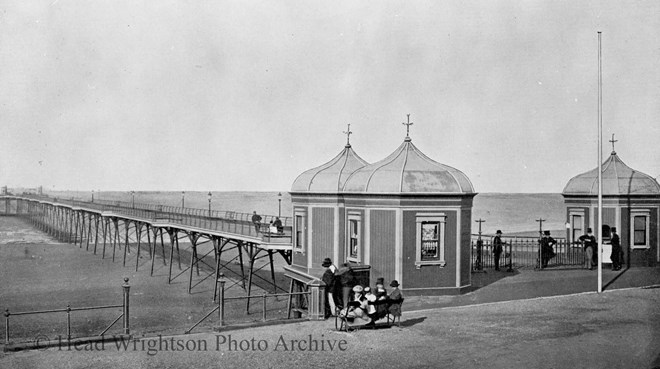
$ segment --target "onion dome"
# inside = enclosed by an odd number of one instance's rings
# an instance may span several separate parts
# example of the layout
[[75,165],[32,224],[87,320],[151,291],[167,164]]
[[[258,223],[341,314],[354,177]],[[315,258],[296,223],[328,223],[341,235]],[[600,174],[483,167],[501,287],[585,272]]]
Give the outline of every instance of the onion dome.
[[368,164],[365,160],[358,156],[352,148],[350,144],[346,144],[345,148],[335,157],[328,162],[318,167],[305,171],[297,177],[292,186],[292,192],[328,192],[335,193],[340,192],[350,174],[356,170]]
[[[612,155],[602,164],[602,171],[603,195],[656,195],[660,194],[660,184],[652,177],[644,173],[635,170],[629,167],[617,156],[616,152],[612,151]],[[569,180],[563,191],[563,195],[598,195],[598,167],[588,172],[576,176]]]
[[376,163],[365,166],[357,170],[347,179],[343,189],[344,192],[374,193],[431,193],[454,194],[474,194],[473,186],[467,176],[459,170],[436,162],[426,156],[412,143],[410,138],[406,137],[404,141],[394,152],[384,159]]

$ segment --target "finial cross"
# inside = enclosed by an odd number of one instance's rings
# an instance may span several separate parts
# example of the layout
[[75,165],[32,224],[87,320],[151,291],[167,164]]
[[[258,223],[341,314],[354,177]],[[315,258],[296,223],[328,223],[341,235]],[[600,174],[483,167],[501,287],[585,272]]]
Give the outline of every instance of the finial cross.
[[412,124],[413,126],[413,122],[410,122],[410,114],[407,114],[407,122],[408,123],[404,122],[401,124],[406,125],[406,137],[409,137],[409,129]]
[[348,124],[348,128],[347,131],[343,131],[343,133],[347,135],[347,145],[350,145],[350,136],[353,132],[350,129],[350,124]]
[[614,147],[615,142],[617,142],[619,141],[614,139],[614,134],[612,134],[612,139],[608,141],[612,144],[612,151],[615,152]]

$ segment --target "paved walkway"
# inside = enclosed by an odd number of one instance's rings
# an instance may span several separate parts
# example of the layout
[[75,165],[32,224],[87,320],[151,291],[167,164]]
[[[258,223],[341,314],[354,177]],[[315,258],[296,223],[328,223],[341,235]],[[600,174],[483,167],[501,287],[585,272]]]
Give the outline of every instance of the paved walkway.
[[[525,269],[512,272],[490,270],[483,273],[472,273],[472,280],[473,290],[467,294],[452,296],[407,296],[404,305],[405,311],[410,311],[423,309],[470,305],[504,301],[518,300],[549,296],[555,296],[597,291],[597,271],[581,269],[567,270],[555,270],[549,269],[540,271]],[[624,288],[660,285],[660,268],[644,267],[636,267],[615,272],[605,268],[603,270],[603,287],[605,291]]]

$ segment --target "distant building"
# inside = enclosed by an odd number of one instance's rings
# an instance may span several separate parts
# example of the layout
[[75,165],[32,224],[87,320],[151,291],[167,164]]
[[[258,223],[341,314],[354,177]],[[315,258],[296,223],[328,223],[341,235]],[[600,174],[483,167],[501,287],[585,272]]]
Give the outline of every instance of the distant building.
[[291,191],[294,221],[293,255],[290,269],[298,272],[286,274],[300,282],[311,277],[319,277],[323,274],[322,261],[328,256],[338,267],[345,261],[358,268],[368,266],[372,285],[376,278],[383,277],[387,282],[396,279],[407,294],[454,294],[464,292],[470,285],[470,238],[472,202],[476,194],[468,177],[459,170],[436,162],[426,156],[406,137],[403,143],[385,159],[369,164],[356,154],[349,143],[337,156],[325,164],[302,173],[293,183]]
[[603,231],[598,230],[597,212],[598,208],[598,168],[574,177],[568,182],[562,193],[566,205],[567,239],[573,241],[586,232],[586,228],[592,228],[596,237],[602,236],[604,247],[603,259],[609,263],[610,252],[609,241],[611,227],[616,227],[625,256],[625,263],[629,266],[656,266],[660,261],[660,250],[658,246],[660,238],[658,223],[660,218],[660,185],[653,177],[628,167],[613,150],[611,154],[602,166],[603,200]]

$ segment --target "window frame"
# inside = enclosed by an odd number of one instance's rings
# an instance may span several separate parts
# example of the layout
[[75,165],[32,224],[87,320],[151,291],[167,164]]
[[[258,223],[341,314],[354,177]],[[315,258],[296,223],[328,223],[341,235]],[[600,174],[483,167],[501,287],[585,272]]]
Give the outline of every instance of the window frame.
[[[360,263],[362,259],[362,250],[363,238],[364,236],[362,230],[362,214],[357,212],[349,212],[346,219],[346,243],[345,252],[346,260],[352,262],[356,263]],[[353,246],[351,241],[356,240],[357,252],[354,257],[352,253]],[[355,224],[355,228],[356,232],[355,236],[351,233],[353,229],[351,224]]]
[[[415,265],[416,269],[420,269],[423,266],[433,266],[446,267],[445,253],[446,241],[446,231],[447,215],[444,213],[422,213],[416,215],[416,224],[415,245],[416,249],[415,256]],[[423,224],[428,224],[431,223],[437,223],[438,229],[437,239],[438,245],[438,254],[437,259],[433,259],[429,260],[422,257],[422,234]]]
[[[304,253],[306,249],[306,234],[305,236],[307,218],[306,217],[306,212],[302,211],[295,211],[294,214],[293,244],[293,251],[299,253]],[[300,220],[300,225],[298,221],[298,220]]]
[[[571,242],[578,242],[579,237],[586,234],[585,221],[586,220],[585,213],[584,209],[571,209],[569,212],[570,236],[572,237]],[[580,217],[580,228],[576,228],[574,220],[575,217]],[[578,229],[581,230],[581,234],[576,236],[574,232]]]
[[[631,249],[650,249],[650,210],[635,210],[631,211],[630,218],[630,245]],[[635,219],[639,217],[645,219],[644,224],[644,244],[636,244],[635,239],[635,235],[636,231],[635,226]]]

